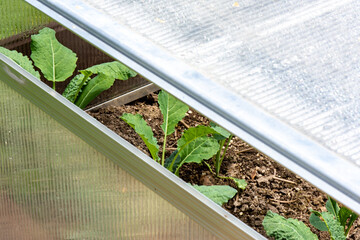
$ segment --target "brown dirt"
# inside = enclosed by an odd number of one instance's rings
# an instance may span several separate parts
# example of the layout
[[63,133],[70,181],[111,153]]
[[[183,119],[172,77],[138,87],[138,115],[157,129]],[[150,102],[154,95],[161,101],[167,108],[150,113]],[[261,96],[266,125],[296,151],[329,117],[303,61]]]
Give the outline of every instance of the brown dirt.
[[[268,209],[287,218],[294,218],[302,221],[309,227],[310,209],[325,211],[326,195],[300,177],[291,172],[238,138],[233,138],[222,166],[222,175],[246,179],[248,185],[245,190],[241,191],[223,207],[232,214],[265,236],[265,231],[262,225],[263,219]],[[117,107],[113,106],[97,110],[90,113],[95,118],[112,130],[147,154],[146,146],[134,130],[119,118],[123,113],[140,113],[152,128],[159,143],[163,142],[161,126],[162,120],[161,114],[156,102],[157,95],[149,95],[149,96],[129,105]],[[236,187],[231,181],[217,178],[213,176],[205,165],[193,164],[185,164],[180,171],[180,177],[187,182],[200,185],[215,185],[226,184]],[[207,119],[194,111],[190,110],[187,115],[177,127],[175,133],[168,137],[167,156],[171,153],[176,146],[176,140],[187,127],[210,123]],[[351,231],[348,239],[360,239],[359,218]],[[330,239],[328,233],[318,231],[311,226],[312,231],[318,235],[320,239]]]

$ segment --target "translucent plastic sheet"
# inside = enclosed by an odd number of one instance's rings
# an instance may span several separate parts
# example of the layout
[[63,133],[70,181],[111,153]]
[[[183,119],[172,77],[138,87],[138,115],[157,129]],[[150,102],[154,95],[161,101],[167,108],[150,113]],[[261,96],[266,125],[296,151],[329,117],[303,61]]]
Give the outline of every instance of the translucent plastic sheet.
[[39,11],[34,8],[30,5],[24,2],[24,0],[0,0],[0,40],[9,37],[22,33],[22,32],[32,30],[50,22],[51,18]]
[[359,1],[350,0],[340,1],[336,0],[276,1],[265,0],[261,1],[230,1],[226,0],[210,1],[177,0],[173,1],[144,1],[84,0],[83,2],[101,11],[116,22],[140,34],[178,58],[189,64],[208,78],[219,83],[294,128],[300,131],[335,153],[343,156],[360,166],[360,101],[359,67],[360,59],[360,5]]
[[49,116],[4,84],[0,78],[0,233],[0,239],[133,239],[143,240],[148,239],[217,239],[178,210],[95,150],[55,121]]

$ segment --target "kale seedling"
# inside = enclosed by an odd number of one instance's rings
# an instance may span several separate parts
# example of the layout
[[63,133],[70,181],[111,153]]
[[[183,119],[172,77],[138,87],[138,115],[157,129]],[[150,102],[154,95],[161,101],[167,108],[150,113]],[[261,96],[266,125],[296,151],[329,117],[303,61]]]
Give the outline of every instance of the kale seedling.
[[[218,150],[216,155],[213,157],[213,161],[214,163],[216,176],[220,176],[220,171],[221,165],[226,154],[226,152],[228,148],[233,137],[233,135],[226,130],[218,126],[214,123],[210,123],[210,126],[219,133],[214,135],[214,136],[218,141],[220,146]],[[225,145],[225,149],[224,147]]]
[[326,206],[327,212],[320,212],[311,210],[312,214],[311,214],[309,219],[311,224],[316,228],[321,231],[327,231],[330,233],[331,239],[337,240],[340,239],[346,239],[353,224],[359,216],[346,207],[339,207],[336,201],[328,197],[328,201],[326,202]]
[[211,158],[216,152],[219,147],[217,140],[208,135],[218,133],[210,127],[204,126],[200,126],[187,129],[182,135],[177,144],[177,150],[173,152],[169,158],[165,159],[166,138],[175,131],[175,127],[184,116],[189,109],[187,105],[178,100],[164,91],[161,91],[158,96],[159,107],[163,116],[163,123],[161,126],[164,136],[161,159],[158,155],[159,146],[151,128],[139,114],[132,114],[124,113],[121,117],[121,119],[128,123],[139,135],[146,145],[153,159],[171,171],[178,175],[180,167],[185,163],[193,162],[200,163],[205,159]]
[[[179,176],[179,168],[185,163],[189,163],[193,162],[198,163],[202,163],[204,159],[208,159],[214,156],[219,151],[220,147],[219,140],[214,137],[221,134],[217,131],[219,128],[204,126],[199,126],[190,128],[184,131],[177,143],[177,148],[169,157],[165,159],[166,141],[167,137],[175,131],[175,127],[184,116],[189,109],[188,106],[162,90],[158,96],[159,107],[163,116],[163,123],[161,126],[164,136],[161,159],[159,156],[159,146],[150,126],[146,122],[141,115],[124,113],[121,117],[121,119],[128,123],[138,134],[142,139],[146,145],[153,159],[158,162],[169,170]],[[198,190],[216,202],[221,203],[213,196],[224,196],[228,200],[234,196],[236,192],[229,190],[229,186],[193,186]],[[245,185],[243,183],[238,184],[239,188],[244,189]],[[221,191],[218,188],[226,188]]]
[[[316,228],[321,231],[328,231],[330,235],[331,240],[345,240],[348,235],[351,228],[358,216],[353,212],[345,207],[339,208],[338,203],[329,197],[326,206],[327,212],[319,212],[311,210],[312,213],[309,219],[310,223]],[[305,224],[295,219],[286,219],[283,217],[270,211],[269,210],[262,223],[266,231],[267,235],[273,237],[277,240],[306,240],[310,239],[317,240],[318,238]]]
[[[34,62],[34,65],[39,68],[45,79],[53,82],[53,88],[55,91],[56,83],[67,80],[73,73],[76,67],[77,58],[75,53],[61,44],[55,37],[55,30],[48,28],[43,28],[38,34],[31,36],[31,58]],[[136,73],[119,62],[114,61],[93,66],[83,70],[71,80],[64,92],[63,96],[76,105],[83,109],[97,96],[102,92],[111,87],[116,79],[123,80],[136,76]],[[31,60],[27,57],[15,51],[11,51],[4,48],[0,47],[0,52],[14,61],[37,78],[40,79],[40,74],[35,69]]]
[[229,179],[233,181],[237,186],[239,189],[243,189],[247,186],[247,182],[243,179],[240,179],[232,177],[225,177],[220,175],[220,169],[228,148],[233,137],[233,135],[226,130],[219,126],[214,123],[210,123],[211,128],[213,128],[217,133],[212,136],[218,141],[219,145],[218,151],[217,152],[215,156],[213,156],[213,161],[215,168],[215,173],[213,172],[211,167],[208,163],[204,161],[205,165],[206,164],[210,171],[212,173],[218,177],[224,179]]

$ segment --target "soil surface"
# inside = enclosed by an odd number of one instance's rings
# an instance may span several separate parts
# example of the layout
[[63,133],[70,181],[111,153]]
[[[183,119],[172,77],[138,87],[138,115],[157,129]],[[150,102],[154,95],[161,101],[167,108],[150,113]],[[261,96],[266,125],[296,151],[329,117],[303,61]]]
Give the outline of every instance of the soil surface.
[[[321,239],[330,239],[328,233],[318,231],[309,224],[310,209],[326,211],[325,204],[328,196],[300,177],[291,172],[238,138],[233,138],[222,166],[222,175],[246,179],[248,185],[245,190],[239,191],[236,196],[223,206],[226,210],[263,235],[267,237],[261,222],[269,209],[287,218],[294,218],[304,222]],[[152,128],[160,146],[163,141],[161,126],[162,118],[157,103],[157,95],[153,94],[125,106],[112,106],[97,110],[89,113],[94,117],[109,128],[150,156],[144,143],[134,130],[119,118],[123,113],[140,113]],[[227,184],[235,188],[235,184],[229,180],[217,178],[211,173],[206,165],[192,164],[184,164],[180,171],[180,177],[187,182],[200,185],[218,185]],[[176,141],[187,127],[209,124],[209,120],[192,110],[189,110],[185,118],[178,125],[175,133],[168,137],[167,156],[176,149]],[[359,218],[353,226],[348,239],[360,239]],[[207,162],[212,166],[212,161]]]

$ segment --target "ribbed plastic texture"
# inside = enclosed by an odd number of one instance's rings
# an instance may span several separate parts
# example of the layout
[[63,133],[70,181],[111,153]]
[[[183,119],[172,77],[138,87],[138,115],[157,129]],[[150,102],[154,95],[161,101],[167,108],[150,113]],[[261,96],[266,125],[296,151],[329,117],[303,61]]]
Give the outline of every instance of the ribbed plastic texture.
[[174,56],[185,61],[204,75],[217,82],[310,137],[332,151],[360,165],[360,100],[360,83],[359,79],[360,61],[360,26],[359,22],[360,2],[353,0],[312,0],[300,1],[296,0],[282,1],[263,0],[259,1],[230,1],[226,0],[210,1],[176,0],[171,1],[83,0],[88,4],[103,12],[115,21],[137,32],[159,46],[165,48]]
[[0,40],[21,33],[25,31],[29,31],[40,27],[50,22],[51,18],[24,2],[24,0],[0,0]]
[[170,204],[95,150],[55,121],[48,115],[4,84],[0,79],[0,235],[0,239],[111,239],[136,239],[143,240],[152,239],[156,240],[161,239],[167,240],[176,239],[217,239]]

